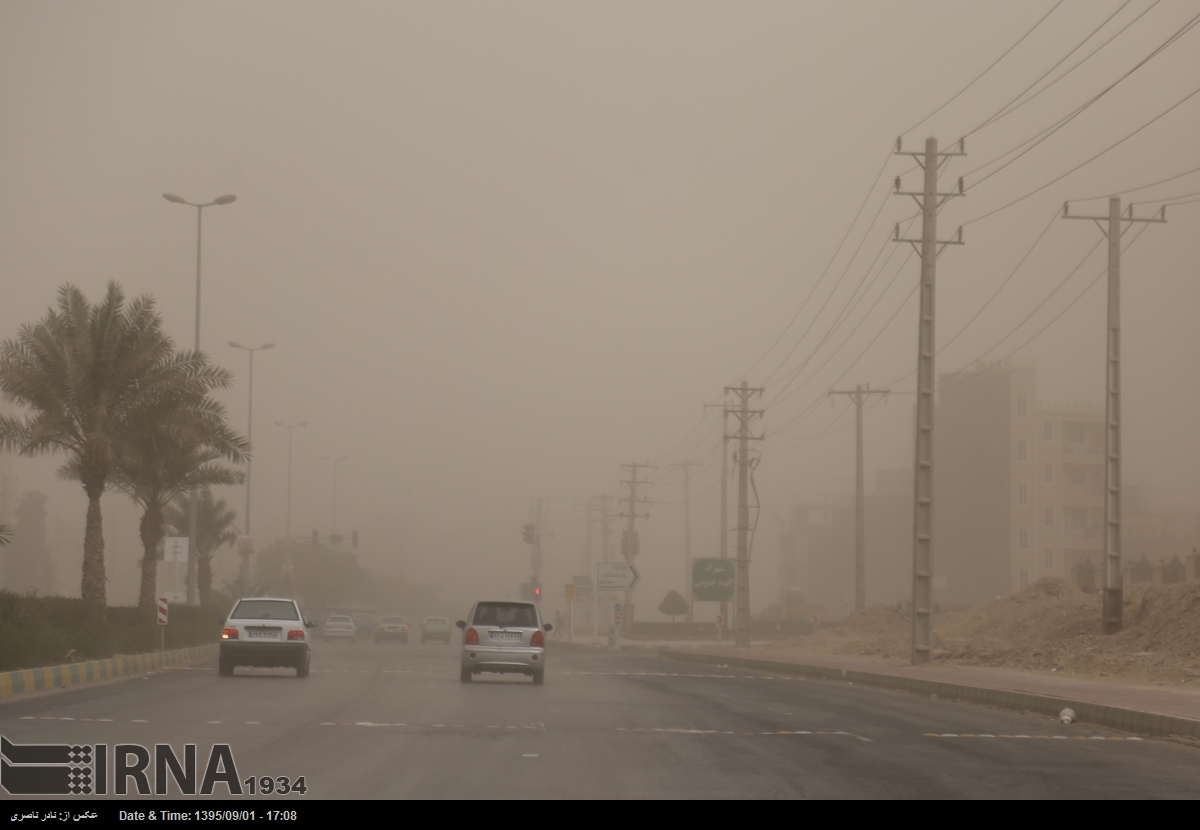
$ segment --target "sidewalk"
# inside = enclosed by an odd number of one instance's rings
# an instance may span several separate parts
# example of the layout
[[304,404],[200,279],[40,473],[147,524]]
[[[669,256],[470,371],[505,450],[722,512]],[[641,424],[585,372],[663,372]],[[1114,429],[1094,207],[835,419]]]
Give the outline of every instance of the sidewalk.
[[837,655],[768,655],[758,650],[710,649],[664,650],[663,657],[707,664],[723,664],[853,682],[965,700],[1019,710],[1032,710],[1055,717],[1064,707],[1075,710],[1077,721],[1155,735],[1181,735],[1200,739],[1200,688],[1184,689],[1054,677],[1010,670],[979,667],[891,666],[862,658]]

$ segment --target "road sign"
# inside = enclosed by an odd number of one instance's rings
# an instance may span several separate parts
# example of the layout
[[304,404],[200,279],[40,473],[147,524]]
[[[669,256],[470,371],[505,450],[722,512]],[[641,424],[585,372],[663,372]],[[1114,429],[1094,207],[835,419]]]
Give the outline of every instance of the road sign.
[[576,587],[572,584],[566,584],[565,587],[565,598],[569,601],[573,601],[576,597]]
[[164,562],[186,563],[188,558],[188,547],[189,539],[186,537],[167,537],[164,541]]
[[157,603],[157,624],[164,626],[168,624],[168,610],[169,600],[165,597],[159,597]]
[[717,615],[715,619],[716,626],[722,626],[725,621],[724,617],[721,615]]
[[576,597],[580,599],[587,599],[591,597],[593,589],[594,583],[591,577],[587,575],[575,575],[572,580],[575,590]]
[[732,599],[734,595],[736,561],[732,559],[694,559],[693,564],[693,598],[697,601],[727,601]]
[[615,591],[626,590],[632,590],[640,578],[638,571],[631,563],[598,563],[597,568],[597,588],[602,591],[609,590]]

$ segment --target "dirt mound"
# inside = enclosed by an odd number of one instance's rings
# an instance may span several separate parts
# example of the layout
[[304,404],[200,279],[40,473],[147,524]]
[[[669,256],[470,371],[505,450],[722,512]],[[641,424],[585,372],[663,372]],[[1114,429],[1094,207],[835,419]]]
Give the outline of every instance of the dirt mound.
[[[934,657],[940,663],[1013,668],[1175,684],[1200,682],[1200,582],[1172,585],[1150,584],[1130,586],[1125,595],[1125,630],[1109,637],[1100,633],[1101,594],[1081,592],[1063,579],[1045,578],[1021,591],[978,608],[940,608],[934,614]],[[894,606],[875,606],[846,618],[838,626],[770,646],[770,650],[867,656],[895,663],[907,663],[911,646],[911,618],[907,602]]]

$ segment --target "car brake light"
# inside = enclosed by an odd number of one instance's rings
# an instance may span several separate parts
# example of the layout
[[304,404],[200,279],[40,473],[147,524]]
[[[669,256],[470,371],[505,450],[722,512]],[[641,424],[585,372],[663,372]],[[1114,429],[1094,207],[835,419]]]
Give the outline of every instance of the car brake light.
[[465,645],[479,645],[479,639],[478,634],[474,628],[470,628],[466,631],[465,638]]
[[305,632],[302,630],[291,630],[288,634],[288,641],[303,641],[305,638]]
[[406,625],[401,627],[403,632],[407,632],[408,630],[407,626]]
[[239,637],[238,630],[235,628],[224,628],[222,634],[222,639],[238,639]]
[[539,630],[534,632],[531,639],[530,646],[537,648],[544,648],[544,636],[542,631]]

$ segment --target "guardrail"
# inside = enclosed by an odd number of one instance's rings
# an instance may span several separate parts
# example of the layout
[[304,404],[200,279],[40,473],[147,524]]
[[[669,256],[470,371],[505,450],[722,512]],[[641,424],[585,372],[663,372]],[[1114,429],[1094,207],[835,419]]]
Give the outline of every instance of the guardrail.
[[106,659],[80,662],[0,673],[0,699],[33,692],[80,685],[91,682],[138,675],[161,668],[217,658],[218,646],[214,644],[168,651],[134,655],[123,655]]

